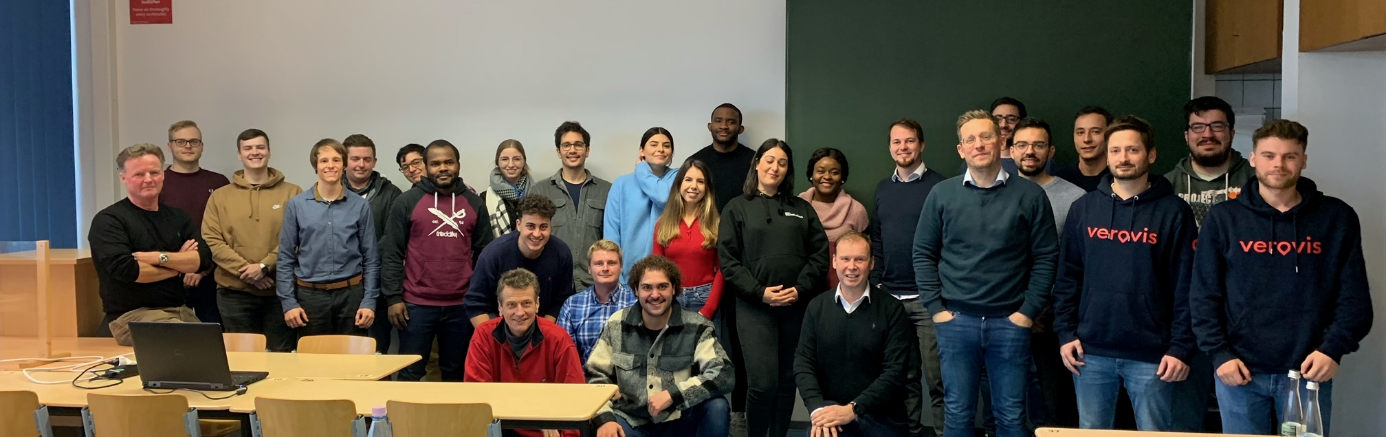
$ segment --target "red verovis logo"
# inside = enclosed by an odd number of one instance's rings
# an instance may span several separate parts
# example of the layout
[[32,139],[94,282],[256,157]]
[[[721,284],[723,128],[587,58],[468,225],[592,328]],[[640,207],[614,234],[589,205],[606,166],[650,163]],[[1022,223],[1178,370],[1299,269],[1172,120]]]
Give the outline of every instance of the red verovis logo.
[[1158,240],[1158,234],[1151,232],[1146,228],[1139,232],[1102,228],[1088,227],[1087,230],[1090,238],[1118,241],[1122,244],[1132,242],[1150,244],[1157,244]]
[[1245,253],[1254,253],[1277,254],[1284,256],[1294,253],[1301,254],[1322,254],[1322,242],[1316,241],[1312,241],[1312,237],[1305,236],[1305,241],[1251,241],[1239,240],[1239,244]]

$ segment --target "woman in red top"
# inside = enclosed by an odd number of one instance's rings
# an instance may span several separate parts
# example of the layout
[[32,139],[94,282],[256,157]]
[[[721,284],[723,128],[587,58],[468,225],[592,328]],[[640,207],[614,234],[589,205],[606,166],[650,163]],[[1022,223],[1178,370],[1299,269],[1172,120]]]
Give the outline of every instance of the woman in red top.
[[688,159],[676,177],[666,206],[655,226],[653,253],[673,260],[679,268],[684,278],[684,289],[676,297],[683,308],[698,312],[709,319],[713,317],[720,301],[723,287],[723,276],[720,270],[717,237],[720,222],[715,200],[709,190],[712,185],[711,175],[703,161]]

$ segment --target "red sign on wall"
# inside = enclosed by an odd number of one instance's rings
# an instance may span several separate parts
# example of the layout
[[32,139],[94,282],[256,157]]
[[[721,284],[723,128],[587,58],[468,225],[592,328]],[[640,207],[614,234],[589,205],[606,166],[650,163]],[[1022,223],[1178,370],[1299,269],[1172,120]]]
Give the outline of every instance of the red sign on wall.
[[130,0],[130,16],[131,24],[172,24],[172,0]]

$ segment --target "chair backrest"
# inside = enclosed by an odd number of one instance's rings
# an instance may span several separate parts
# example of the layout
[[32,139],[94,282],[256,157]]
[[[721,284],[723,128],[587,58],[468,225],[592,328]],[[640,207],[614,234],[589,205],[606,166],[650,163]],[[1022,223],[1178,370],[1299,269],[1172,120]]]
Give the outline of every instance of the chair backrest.
[[147,437],[188,436],[188,431],[186,414],[190,411],[187,399],[182,396],[173,394],[152,394],[118,395],[89,393],[87,397],[88,405],[92,418],[95,435],[101,437]]
[[308,336],[300,338],[297,345],[297,352],[304,353],[333,354],[376,354],[376,342],[372,337],[344,335],[320,335],[318,336]]
[[491,407],[487,404],[429,404],[394,401],[388,401],[386,407],[387,414],[395,437],[457,436],[462,437],[487,437],[488,427],[494,420]]
[[262,437],[324,436],[331,437],[353,436],[356,431],[354,427],[357,416],[354,403],[349,400],[290,400],[259,397],[255,399],[256,414],[260,424]]
[[265,352],[267,345],[267,341],[265,335],[252,333],[223,333],[224,344],[226,351],[239,352]]
[[40,407],[37,395],[30,391],[0,391],[0,437],[31,437],[38,435],[39,425],[36,421],[35,413]]

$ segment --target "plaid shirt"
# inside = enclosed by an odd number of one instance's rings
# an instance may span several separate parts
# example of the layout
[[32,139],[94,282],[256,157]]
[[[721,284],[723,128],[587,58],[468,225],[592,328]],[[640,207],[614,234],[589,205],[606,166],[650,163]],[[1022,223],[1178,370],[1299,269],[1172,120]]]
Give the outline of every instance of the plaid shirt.
[[632,290],[625,284],[618,284],[607,303],[603,304],[597,298],[593,287],[589,287],[569,298],[562,307],[556,322],[568,332],[578,347],[582,362],[586,362],[601,333],[603,327],[613,314],[622,309],[636,304],[637,300]]

